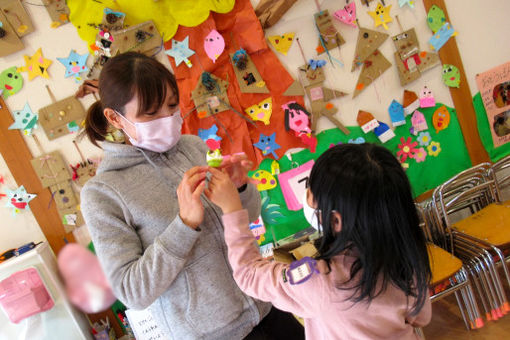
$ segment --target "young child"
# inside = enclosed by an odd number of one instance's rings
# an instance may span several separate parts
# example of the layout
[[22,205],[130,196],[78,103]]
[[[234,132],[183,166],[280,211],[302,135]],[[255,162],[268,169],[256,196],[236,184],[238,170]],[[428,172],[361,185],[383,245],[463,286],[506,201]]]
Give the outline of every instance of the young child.
[[265,301],[271,301],[277,308],[291,312],[305,319],[306,337],[310,339],[417,339],[413,327],[422,327],[431,320],[431,308],[428,290],[430,271],[424,235],[421,231],[408,180],[399,162],[387,149],[371,144],[343,144],[331,148],[318,158],[310,174],[307,198],[303,203],[310,206],[323,237],[316,244],[319,255],[317,261],[307,258],[289,265],[263,259],[260,255],[248,226],[248,213],[242,208],[236,188],[229,179],[227,174],[216,169],[209,169],[212,175],[206,193],[210,200],[222,209],[229,260],[233,269],[235,281],[246,294]]

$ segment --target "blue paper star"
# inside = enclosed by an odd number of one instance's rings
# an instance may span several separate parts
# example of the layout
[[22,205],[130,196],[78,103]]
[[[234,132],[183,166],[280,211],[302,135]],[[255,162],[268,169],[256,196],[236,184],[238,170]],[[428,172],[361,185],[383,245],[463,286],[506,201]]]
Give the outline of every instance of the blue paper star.
[[9,130],[16,129],[24,130],[25,135],[31,135],[32,129],[35,128],[38,120],[38,113],[33,113],[27,101],[23,110],[16,111],[15,110],[13,114],[15,121],[12,125],[8,127]]
[[57,60],[63,64],[66,68],[65,77],[74,76],[80,79],[79,74],[83,72],[87,72],[88,70],[86,63],[89,53],[81,55],[77,54],[75,50],[71,50],[69,56],[66,58],[57,58]]
[[189,35],[184,40],[180,42],[176,40],[172,39],[172,48],[168,50],[165,50],[165,54],[166,54],[174,58],[176,66],[179,66],[183,61],[190,69],[192,66],[192,64],[188,58],[195,54],[195,52],[189,48]]
[[7,189],[7,197],[8,201],[6,207],[14,208],[13,214],[19,213],[20,211],[25,209],[29,209],[28,203],[38,195],[32,194],[28,194],[25,189],[23,185],[13,191]]
[[214,124],[208,129],[198,129],[198,135],[202,140],[207,141],[208,139],[212,139],[216,141],[222,140],[222,138],[217,135],[218,127]]
[[279,158],[275,152],[273,152],[281,147],[275,142],[276,132],[275,132],[269,136],[265,136],[264,134],[260,134],[259,141],[253,145],[258,148],[262,151],[262,155],[266,156],[269,154],[273,155],[275,159]]

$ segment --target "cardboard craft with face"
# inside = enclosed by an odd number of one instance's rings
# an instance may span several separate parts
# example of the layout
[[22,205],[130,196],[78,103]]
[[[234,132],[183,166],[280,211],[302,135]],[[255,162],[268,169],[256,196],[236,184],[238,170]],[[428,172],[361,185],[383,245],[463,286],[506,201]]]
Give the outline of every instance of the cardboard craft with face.
[[319,31],[320,36],[317,51],[319,55],[327,51],[323,48],[325,47],[327,50],[331,50],[345,43],[346,42],[334,26],[330,15],[328,10],[324,10],[314,14],[315,23]]
[[230,104],[227,93],[228,82],[217,77],[212,74],[204,72],[200,78],[194,90],[192,91],[191,96],[195,104],[198,117],[201,118],[208,117],[214,114],[228,110],[230,110]]
[[44,1],[44,6],[48,12],[52,21],[51,27],[55,28],[61,25],[69,22],[69,17],[70,11],[65,1],[63,0],[53,0],[51,1]]
[[97,163],[87,160],[87,162],[82,162],[78,163],[74,166],[70,165],[71,170],[72,168],[73,175],[72,179],[81,187],[83,187],[87,181],[91,178],[95,176],[98,167]]
[[111,32],[113,40],[111,46],[111,55],[114,56],[120,53],[131,51],[142,53],[151,56],[161,48],[162,48],[163,42],[162,38],[153,22],[150,20],[134,26]]
[[363,65],[363,62],[375,52],[385,41],[389,36],[387,33],[385,33],[365,28],[360,27],[358,35],[355,56],[352,64],[351,73],[356,68]]
[[21,41],[17,34],[15,29],[11,26],[9,22],[1,10],[0,11],[0,22],[2,23],[2,27],[0,27],[0,32],[2,32],[4,36],[0,40],[0,57],[4,57],[11,54],[24,49],[24,45]]
[[75,228],[85,224],[81,211],[80,211],[77,206],[72,208],[58,210],[58,212],[61,218],[66,233],[68,233],[72,232]]
[[15,29],[16,33],[20,38],[34,31],[34,27],[30,18],[30,17],[21,3],[20,0],[2,0],[0,7],[7,19],[11,25],[11,27]]
[[110,8],[105,8],[103,14],[102,24],[102,28],[110,32],[119,30],[123,28],[124,28],[124,21],[126,16],[125,13],[120,12],[111,10]]
[[81,127],[86,115],[86,113],[80,101],[73,96],[71,96],[47,106],[39,110],[39,122],[43,128],[48,139],[51,140],[77,131]]
[[68,180],[51,186],[49,187],[52,194],[58,210],[62,210],[75,208],[79,203],[79,201],[76,195],[72,186],[71,181]]
[[364,63],[354,92],[353,97],[354,98],[358,95],[372,83],[376,79],[382,75],[385,71],[391,67],[391,64],[381,52],[377,49],[371,56],[366,59]]
[[67,166],[62,156],[58,151],[55,151],[50,153],[42,155],[31,160],[31,164],[40,180],[43,187],[49,187],[56,184],[70,180],[71,176],[68,171]]
[[[270,93],[264,82],[260,74],[252,60],[247,52],[241,49],[234,53],[230,54],[230,58],[232,62],[234,71],[240,88],[241,92],[246,93]],[[236,62],[240,58],[244,59],[242,63]]]

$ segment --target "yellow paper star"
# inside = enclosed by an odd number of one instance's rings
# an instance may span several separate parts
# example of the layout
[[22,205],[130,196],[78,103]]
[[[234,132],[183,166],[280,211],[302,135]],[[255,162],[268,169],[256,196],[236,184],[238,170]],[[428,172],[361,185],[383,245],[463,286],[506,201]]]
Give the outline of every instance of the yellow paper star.
[[368,14],[374,19],[375,27],[382,25],[387,31],[389,27],[385,24],[393,21],[393,20],[390,15],[391,4],[390,6],[384,7],[380,2],[376,7],[375,11],[371,12],[369,10]]
[[19,68],[19,71],[24,72],[28,72],[29,80],[31,80],[38,76],[40,76],[49,79],[49,75],[47,71],[48,67],[52,64],[52,61],[43,57],[41,48],[39,48],[35,54],[30,57],[25,54],[24,58],[26,66]]

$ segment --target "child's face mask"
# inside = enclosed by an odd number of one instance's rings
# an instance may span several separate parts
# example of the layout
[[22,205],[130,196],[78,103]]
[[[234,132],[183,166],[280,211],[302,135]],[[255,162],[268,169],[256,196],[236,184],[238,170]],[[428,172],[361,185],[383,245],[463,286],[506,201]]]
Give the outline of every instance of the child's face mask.
[[307,198],[307,194],[308,190],[304,190],[303,203],[303,212],[306,219],[313,228],[320,231],[322,230],[322,226],[319,222],[318,218],[320,211],[311,207],[308,203]]
[[130,124],[134,126],[136,131],[136,139],[132,138],[125,130],[123,131],[127,134],[132,145],[155,152],[166,152],[176,145],[181,136],[181,129],[183,121],[179,111],[176,112],[171,116],[160,118],[145,122],[137,122],[133,123],[117,111],[115,111],[117,114]]

